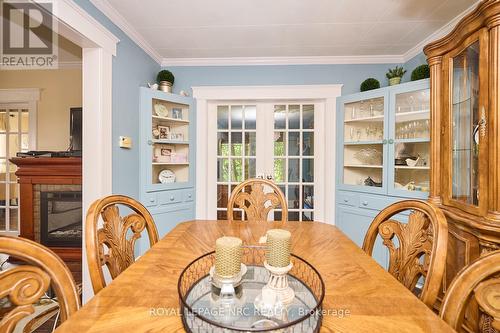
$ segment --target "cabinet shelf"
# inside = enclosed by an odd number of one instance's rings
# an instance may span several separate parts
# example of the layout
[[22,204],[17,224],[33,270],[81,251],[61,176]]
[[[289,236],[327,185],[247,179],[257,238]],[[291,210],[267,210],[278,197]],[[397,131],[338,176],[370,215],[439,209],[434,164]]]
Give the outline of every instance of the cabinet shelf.
[[403,112],[397,113],[395,114],[396,122],[414,121],[419,120],[425,120],[429,119],[430,115],[430,110],[420,110],[418,111]]
[[367,168],[380,169],[384,167],[381,165],[367,165],[349,164],[345,164],[344,167],[351,168]]
[[400,169],[405,170],[403,169],[410,170],[430,170],[430,167],[428,166],[413,166],[415,167],[407,166],[403,166],[397,165],[396,164],[395,169]]
[[157,139],[153,139],[152,142],[154,144],[165,144],[182,145],[189,145],[189,141],[179,141],[173,140]]
[[153,162],[152,165],[189,165],[189,162]]
[[167,117],[163,117],[155,115],[152,115],[152,117],[153,119],[162,121],[174,123],[178,123],[189,124],[189,120],[180,119]]
[[384,120],[384,115],[378,115],[380,116],[364,117],[353,119],[348,119],[344,120],[345,123],[358,122],[370,122],[374,121],[383,122]]
[[381,140],[376,140],[374,141],[348,141],[344,142],[344,145],[366,145],[379,144],[383,144],[383,141]]

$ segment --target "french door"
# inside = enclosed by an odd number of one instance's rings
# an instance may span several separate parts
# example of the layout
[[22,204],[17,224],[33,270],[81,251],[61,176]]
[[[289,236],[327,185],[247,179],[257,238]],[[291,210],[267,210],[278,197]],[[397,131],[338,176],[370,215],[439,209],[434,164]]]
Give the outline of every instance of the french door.
[[[312,101],[237,102],[229,102],[209,103],[209,119],[217,119],[209,122],[209,140],[215,140],[217,144],[208,146],[217,148],[208,152],[208,165],[216,168],[216,176],[208,181],[208,189],[213,189],[216,200],[209,200],[209,214],[221,219],[227,219],[227,205],[230,194],[237,184],[248,178],[261,177],[273,179],[285,195],[288,203],[288,219],[292,221],[311,221],[323,217],[323,200],[324,182],[323,171],[324,139],[320,124],[324,119],[324,103]],[[269,219],[281,220],[281,210],[270,211]],[[245,219],[244,211],[238,211],[234,214],[236,219]]]
[[17,167],[9,161],[10,158],[15,157],[17,152],[27,152],[30,148],[30,124],[29,103],[22,103],[20,104],[0,104],[0,233],[19,233],[19,187],[15,174]]

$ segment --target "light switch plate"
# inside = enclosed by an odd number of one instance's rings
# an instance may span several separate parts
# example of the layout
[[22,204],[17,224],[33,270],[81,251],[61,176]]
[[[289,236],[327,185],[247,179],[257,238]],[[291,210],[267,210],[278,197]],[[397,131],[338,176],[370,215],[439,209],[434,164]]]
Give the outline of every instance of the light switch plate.
[[129,149],[132,148],[132,139],[129,137],[124,136],[120,136],[119,140],[120,140],[119,144],[120,148],[125,148]]

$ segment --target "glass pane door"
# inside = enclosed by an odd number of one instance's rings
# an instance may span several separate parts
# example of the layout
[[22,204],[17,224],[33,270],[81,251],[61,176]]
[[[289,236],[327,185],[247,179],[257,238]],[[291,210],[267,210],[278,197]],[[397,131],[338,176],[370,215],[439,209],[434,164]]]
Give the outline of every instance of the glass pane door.
[[372,187],[383,187],[383,159],[384,151],[383,147],[384,129],[384,121],[385,117],[384,112],[384,97],[379,97],[344,104],[344,126],[343,131],[344,135],[343,178],[343,184],[348,185],[354,185]]
[[17,152],[27,152],[29,149],[29,113],[28,109],[21,107],[4,107],[0,106],[0,232],[4,231],[19,232],[19,186],[17,183],[17,178],[15,174],[17,167],[9,161],[10,158],[15,157]]
[[[229,196],[236,185],[247,179],[256,177],[256,159],[257,155],[256,138],[256,126],[257,122],[256,113],[256,105],[217,105],[217,219],[227,219],[227,207]],[[235,219],[244,219],[244,211],[236,209],[234,216]]]
[[468,47],[462,52],[453,58],[452,65],[451,111],[452,131],[451,135],[452,153],[451,169],[452,178],[452,183],[451,190],[453,199],[467,204],[479,206],[479,152],[480,132],[479,87],[479,40]]
[[395,94],[395,131],[394,146],[390,148],[394,150],[394,189],[399,190],[413,192],[429,192],[430,152],[430,93],[429,89],[423,89],[404,93]]
[[[288,205],[288,221],[312,221],[314,217],[314,183],[315,179],[314,166],[314,133],[315,108],[314,104],[275,104],[274,109],[274,145],[273,149],[274,169],[274,179],[286,197]],[[281,211],[277,209],[274,214],[275,221],[281,219]]]

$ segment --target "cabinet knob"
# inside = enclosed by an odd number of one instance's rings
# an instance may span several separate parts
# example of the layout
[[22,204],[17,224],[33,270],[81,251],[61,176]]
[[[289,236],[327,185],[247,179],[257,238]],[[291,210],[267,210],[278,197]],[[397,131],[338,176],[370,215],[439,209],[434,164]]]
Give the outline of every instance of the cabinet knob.
[[383,139],[382,143],[385,144],[387,144],[387,139]]
[[188,195],[188,198],[191,198],[192,196],[192,194],[190,192]]
[[389,139],[388,142],[389,144],[393,144],[394,142],[394,140],[393,139]]
[[152,145],[153,144],[152,140],[148,140],[147,143],[148,145]]
[[174,196],[171,196],[170,199],[170,201],[173,201],[174,200]]
[[155,201],[154,198],[150,198],[149,201],[152,203]]
[[368,202],[367,201],[363,201],[362,204],[363,206],[367,206],[368,204]]
[[349,200],[346,198],[342,199],[345,200],[343,201],[347,203]]

